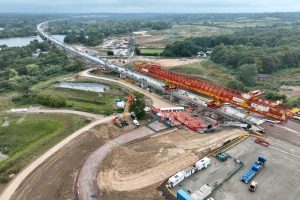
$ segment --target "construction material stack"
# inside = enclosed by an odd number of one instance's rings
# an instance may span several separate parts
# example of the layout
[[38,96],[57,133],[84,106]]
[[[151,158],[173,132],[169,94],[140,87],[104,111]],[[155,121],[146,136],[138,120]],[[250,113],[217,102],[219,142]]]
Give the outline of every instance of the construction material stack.
[[252,167],[241,176],[240,180],[246,183],[247,183],[252,180],[252,178],[258,174],[265,164],[265,163],[267,160],[265,157],[261,156],[259,157],[257,162],[253,163]]

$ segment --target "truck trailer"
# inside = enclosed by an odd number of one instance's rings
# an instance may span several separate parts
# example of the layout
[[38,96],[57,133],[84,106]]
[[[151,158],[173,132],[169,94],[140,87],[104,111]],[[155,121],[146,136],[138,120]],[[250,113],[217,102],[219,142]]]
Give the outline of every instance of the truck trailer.
[[252,167],[241,176],[240,180],[246,183],[247,183],[252,180],[253,177],[258,174],[265,164],[265,163],[267,159],[265,157],[261,156],[259,157],[257,162],[253,163]]

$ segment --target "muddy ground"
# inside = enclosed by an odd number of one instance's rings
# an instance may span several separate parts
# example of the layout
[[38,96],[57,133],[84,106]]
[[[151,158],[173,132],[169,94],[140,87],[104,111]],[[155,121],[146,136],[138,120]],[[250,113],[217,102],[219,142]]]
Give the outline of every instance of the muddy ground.
[[156,136],[151,137],[142,141],[136,142],[126,145],[121,146],[111,153],[104,161],[98,176],[98,184],[102,192],[104,199],[163,199],[160,192],[156,188],[166,179],[180,170],[191,165],[201,158],[210,150],[218,147],[228,140],[236,137],[244,132],[238,129],[229,129],[213,134],[200,134],[187,130],[179,130]]

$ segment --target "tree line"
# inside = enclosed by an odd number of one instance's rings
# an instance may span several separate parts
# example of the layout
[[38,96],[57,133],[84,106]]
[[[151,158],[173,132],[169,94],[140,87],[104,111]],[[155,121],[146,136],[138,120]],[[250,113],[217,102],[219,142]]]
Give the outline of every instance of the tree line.
[[86,22],[73,20],[59,21],[53,22],[49,27],[49,32],[57,34],[62,34],[66,35],[64,42],[69,44],[78,43],[83,44],[89,46],[96,46],[102,43],[103,39],[110,36],[131,33],[135,31],[143,29],[160,30],[171,28],[171,24],[169,22],[161,21],[146,19],[105,19],[97,21],[92,20],[92,22],[88,21]]
[[206,37],[197,37],[189,38],[183,41],[178,41],[171,45],[166,46],[163,55],[168,56],[191,57],[196,55],[200,51],[205,51],[209,49],[213,49],[210,59],[217,63],[224,64],[226,67],[235,69],[240,67],[245,64],[255,64],[259,73],[272,73],[285,68],[295,68],[300,66],[300,27],[294,27],[292,28],[275,28],[271,29],[259,28],[248,29],[229,35]]

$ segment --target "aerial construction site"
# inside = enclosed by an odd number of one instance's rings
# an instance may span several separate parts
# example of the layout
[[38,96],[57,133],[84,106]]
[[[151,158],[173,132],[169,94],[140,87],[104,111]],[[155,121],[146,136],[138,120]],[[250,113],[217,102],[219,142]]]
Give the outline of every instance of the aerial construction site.
[[[296,120],[300,114],[299,108],[285,106],[281,101],[272,101],[263,98],[263,91],[259,90],[244,92],[232,89],[197,77],[170,71],[157,61],[135,61],[130,67],[126,64],[131,62],[130,57],[122,64],[116,64],[110,59],[92,55],[87,51],[79,50],[55,39],[45,31],[50,22],[44,22],[36,26],[40,37],[56,46],[71,57],[77,57],[92,66],[71,78],[82,78],[105,81],[116,84],[129,91],[126,99],[115,99],[115,104],[123,108],[121,112],[106,116],[79,111],[71,113],[88,117],[91,123],[79,130],[35,160],[15,176],[3,191],[1,199],[21,200],[56,199],[103,200],[152,199],[184,200],[281,199],[297,199],[300,195],[299,185],[300,175],[300,126]],[[10,110],[15,113],[46,113],[52,111],[36,108]],[[133,105],[145,112],[145,116],[141,118],[131,110]],[[98,75],[105,72],[114,73],[114,78]],[[145,105],[139,107],[140,98],[145,98]],[[289,187],[284,189],[283,184]]]

